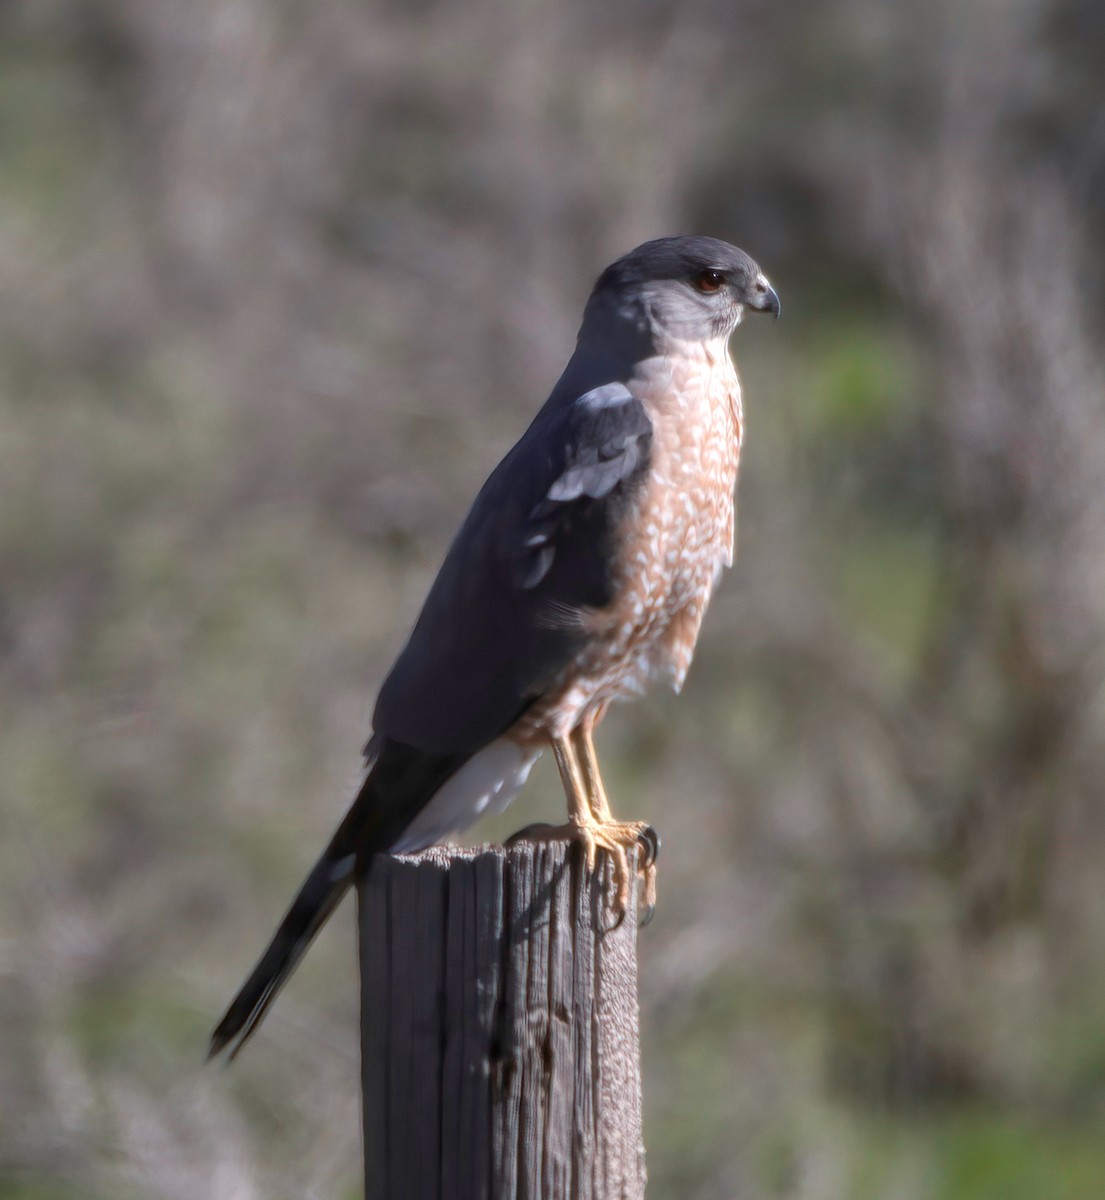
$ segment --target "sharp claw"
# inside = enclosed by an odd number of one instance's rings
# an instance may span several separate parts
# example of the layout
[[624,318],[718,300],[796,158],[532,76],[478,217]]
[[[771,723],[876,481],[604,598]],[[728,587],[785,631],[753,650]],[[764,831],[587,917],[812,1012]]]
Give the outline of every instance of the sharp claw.
[[506,844],[511,845],[524,840],[567,839],[579,844],[587,872],[592,874],[598,865],[600,849],[610,856],[614,894],[610,904],[614,917],[613,929],[619,928],[625,919],[629,907],[630,889],[640,879],[639,925],[643,927],[651,921],[655,910],[656,892],[655,864],[661,844],[659,833],[651,826],[637,826],[636,841],[639,848],[636,863],[636,872],[631,876],[627,851],[634,843],[625,839],[626,826],[618,826],[614,832],[571,822],[568,826],[554,826],[538,823],[526,827],[508,838]]
[[660,834],[650,825],[642,829],[637,839],[644,853],[643,861],[639,864],[639,868],[647,870],[654,865],[658,857],[661,845]]

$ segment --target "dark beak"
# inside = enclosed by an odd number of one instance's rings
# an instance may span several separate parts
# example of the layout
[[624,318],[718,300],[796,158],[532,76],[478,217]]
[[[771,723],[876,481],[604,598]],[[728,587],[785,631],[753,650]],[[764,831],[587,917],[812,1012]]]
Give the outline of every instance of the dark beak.
[[750,288],[746,304],[753,310],[763,312],[770,312],[777,320],[780,315],[781,307],[779,298],[773,287],[769,284],[766,278],[761,274],[756,279]]

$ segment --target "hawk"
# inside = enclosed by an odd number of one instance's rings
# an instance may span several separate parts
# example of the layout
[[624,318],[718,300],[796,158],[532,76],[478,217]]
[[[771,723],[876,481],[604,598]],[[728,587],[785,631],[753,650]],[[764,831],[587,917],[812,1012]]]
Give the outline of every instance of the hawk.
[[638,694],[654,679],[681,689],[712,590],[733,557],[734,493],[743,429],[741,390],[727,342],[746,311],[780,313],[779,297],[752,258],[732,245],[708,237],[672,237],[646,242],[603,271],[586,304],[575,352],[531,425],[486,481],[447,554],[411,634],[378,694],[361,789],[263,954],[212,1035],[210,1053],[238,1053],[357,874],[377,853],[412,853],[470,825],[482,812],[501,811],[518,792],[543,748],[551,746],[567,797],[569,824],[537,836],[564,836],[583,842],[591,867],[599,850],[613,855],[620,912],[628,900],[627,850],[642,841],[646,894],[653,882],[656,837],[644,823],[614,820],[603,786],[591,736],[612,700]]

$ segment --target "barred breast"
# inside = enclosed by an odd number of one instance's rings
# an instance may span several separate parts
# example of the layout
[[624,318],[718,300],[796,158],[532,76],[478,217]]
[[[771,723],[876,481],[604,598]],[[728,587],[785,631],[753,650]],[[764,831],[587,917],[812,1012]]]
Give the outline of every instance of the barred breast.
[[734,495],[743,427],[739,382],[725,342],[680,345],[677,353],[646,360],[627,386],[646,408],[653,423],[652,457],[648,476],[618,540],[615,599],[607,609],[588,611],[582,618],[590,635],[584,648],[511,733],[519,741],[565,735],[589,713],[598,715],[611,700],[640,694],[649,682],[660,679],[679,691],[686,676],[707,604],[722,569],[733,562]]

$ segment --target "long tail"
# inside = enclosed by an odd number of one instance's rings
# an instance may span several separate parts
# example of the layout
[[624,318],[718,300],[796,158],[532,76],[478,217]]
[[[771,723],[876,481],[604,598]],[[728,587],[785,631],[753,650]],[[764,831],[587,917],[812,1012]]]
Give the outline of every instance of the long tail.
[[438,789],[463,763],[468,755],[433,755],[381,738],[372,748],[376,758],[353,804],[301,888],[267,948],[212,1033],[208,1055],[209,1060],[230,1046],[228,1058],[235,1058],[264,1017],[283,984],[288,980],[312,941],[352,885],[359,862],[367,864],[373,854],[387,851]]

